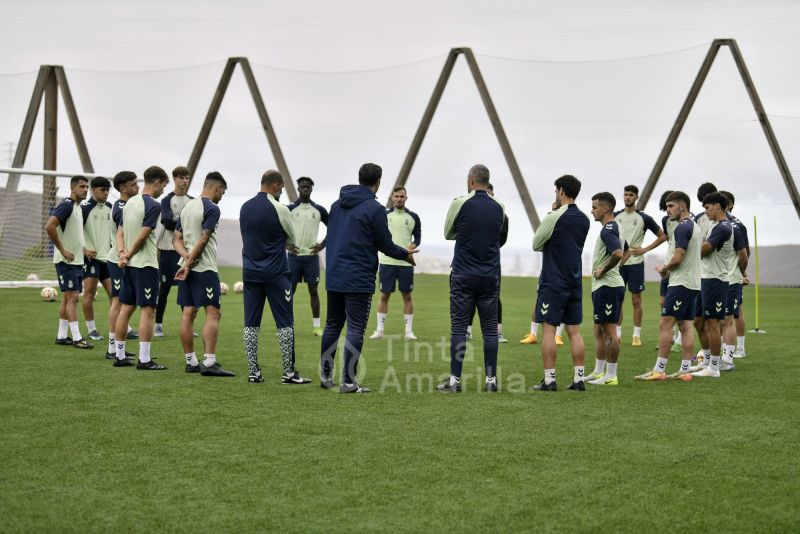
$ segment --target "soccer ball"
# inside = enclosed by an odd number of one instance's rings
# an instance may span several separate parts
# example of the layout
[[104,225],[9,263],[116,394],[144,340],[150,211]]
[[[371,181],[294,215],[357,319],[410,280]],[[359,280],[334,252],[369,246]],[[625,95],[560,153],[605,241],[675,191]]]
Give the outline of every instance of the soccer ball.
[[39,281],[40,278],[39,278],[38,274],[34,273],[29,273],[26,278],[27,281]]
[[58,293],[56,289],[52,287],[45,287],[41,289],[40,295],[43,301],[48,302],[55,302],[58,296]]
[[220,285],[220,291],[222,295],[228,294],[227,293],[229,289],[228,285],[224,282],[221,282]]
[[243,293],[244,287],[244,285],[242,281],[238,281],[234,283],[233,289],[235,293]]

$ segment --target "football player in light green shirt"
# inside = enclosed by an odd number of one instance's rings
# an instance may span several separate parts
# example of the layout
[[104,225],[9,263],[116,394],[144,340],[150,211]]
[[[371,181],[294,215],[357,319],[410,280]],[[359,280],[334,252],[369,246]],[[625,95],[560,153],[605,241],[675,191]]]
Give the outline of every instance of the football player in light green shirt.
[[93,303],[96,297],[98,282],[103,286],[110,300],[112,295],[111,280],[107,264],[108,255],[116,229],[112,219],[112,205],[107,201],[110,187],[109,179],[102,177],[94,177],[91,182],[91,199],[81,206],[83,214],[85,249],[86,255],[84,269],[82,306],[89,338],[93,340],[103,340],[104,338],[97,330],[94,318]]
[[[83,216],[79,204],[88,195],[89,181],[85,176],[74,176],[70,183],[70,196],[57,205],[52,211],[45,225],[45,229],[54,246],[54,261],[62,295],[62,299],[59,311],[59,326],[56,341],[58,345],[70,345],[80,349],[93,349],[92,345],[82,338],[77,317],[77,304],[82,286],[84,253]],[[68,330],[73,334],[71,339],[67,337]]]

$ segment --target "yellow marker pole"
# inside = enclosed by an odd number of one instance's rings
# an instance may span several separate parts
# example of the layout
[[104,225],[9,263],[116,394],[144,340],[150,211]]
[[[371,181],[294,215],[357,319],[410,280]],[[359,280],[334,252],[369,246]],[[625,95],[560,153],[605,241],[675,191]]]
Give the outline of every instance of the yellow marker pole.
[[749,332],[751,333],[760,334],[764,334],[767,332],[760,329],[759,312],[759,256],[758,249],[757,226],[757,218],[754,214],[753,220],[754,218],[753,226],[755,257],[755,328]]

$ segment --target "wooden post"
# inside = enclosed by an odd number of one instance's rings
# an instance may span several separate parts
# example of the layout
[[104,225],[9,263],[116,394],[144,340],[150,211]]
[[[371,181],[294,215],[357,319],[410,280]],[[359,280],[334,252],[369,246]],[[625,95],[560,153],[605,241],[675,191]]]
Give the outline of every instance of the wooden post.
[[76,146],[81,163],[83,171],[92,174],[95,172],[88,151],[79,120],[65,72],[62,66],[55,66],[53,70],[59,87]]
[[274,129],[269,118],[262,96],[247,58],[243,57],[230,57],[227,62],[194,147],[190,156],[188,165],[192,178],[195,173],[223,99],[237,64],[241,65],[244,76],[255,105],[260,121],[279,171],[284,178],[287,195],[292,202],[298,198],[287,164],[283,155]]
[[[57,126],[58,104],[58,86],[54,68],[50,67],[45,85],[44,102],[44,143],[43,166],[44,170],[56,170],[57,164]],[[48,237],[44,230],[44,226],[49,216],[51,210],[55,205],[57,185],[55,177],[43,177],[42,206],[41,216],[42,236],[42,248],[47,247]]]
[[[464,55],[506,160],[529,219],[531,226],[534,231],[538,228],[540,222],[532,200],[517,162],[483,77],[471,48],[452,48],[449,53],[411,145],[395,182],[395,186],[405,186],[412,167],[415,161],[456,61],[460,54]],[[391,193],[386,205],[391,208]]]

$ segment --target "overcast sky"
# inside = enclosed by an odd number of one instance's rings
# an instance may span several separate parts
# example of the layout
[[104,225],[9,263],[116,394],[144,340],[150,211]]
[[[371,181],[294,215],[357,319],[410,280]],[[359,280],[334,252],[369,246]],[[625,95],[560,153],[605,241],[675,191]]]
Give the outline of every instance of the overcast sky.
[[[716,37],[736,37],[793,172],[800,173],[800,68],[800,1],[569,1],[563,2],[379,1],[136,1],[0,1],[0,117],[1,162],[6,163],[7,142],[16,143],[39,64],[64,64],[96,171],[111,174],[126,167],[139,172],[152,163],[170,169],[187,160],[227,56],[247,56],[252,62],[292,176],[309,175],[317,181],[316,199],[329,206],[341,186],[354,180],[359,163],[371,160],[384,166],[384,195],[396,176],[449,48],[469,45],[477,56],[540,216],[551,202],[553,179],[570,172],[585,181],[580,206],[587,210],[590,195],[605,188],[620,197],[625,183],[643,185],[710,43]],[[749,222],[757,214],[761,243],[800,243],[800,226],[727,51],[722,52],[656,191],[680,188],[692,193],[699,181],[710,180],[737,193],[737,212]],[[409,207],[421,213],[425,244],[444,244],[441,228],[449,199],[463,193],[466,170],[475,162],[487,163],[512,221],[509,247],[528,248],[532,234],[496,140],[465,66],[458,64],[409,181]],[[274,164],[240,73],[236,73],[197,173],[219,170],[234,184],[221,205],[225,217],[236,218],[239,204],[256,190],[259,175]],[[59,168],[79,169],[65,116],[60,121]],[[41,134],[38,130],[25,166],[41,168]],[[658,216],[653,201],[647,211]]]

